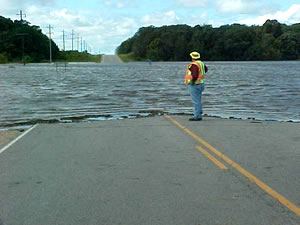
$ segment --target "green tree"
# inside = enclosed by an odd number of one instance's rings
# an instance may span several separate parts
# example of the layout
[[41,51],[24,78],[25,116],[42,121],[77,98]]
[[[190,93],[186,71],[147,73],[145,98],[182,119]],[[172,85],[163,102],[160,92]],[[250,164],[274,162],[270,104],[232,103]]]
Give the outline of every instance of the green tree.
[[267,20],[263,26],[249,26],[237,24],[225,25],[215,29],[211,25],[207,25],[191,27],[187,25],[177,25],[157,27],[152,26],[140,28],[134,36],[125,41],[118,47],[117,52],[123,54],[130,54],[136,57],[136,59],[143,60],[150,57],[152,60],[173,61],[183,61],[190,60],[189,53],[192,51],[197,51],[201,53],[201,58],[205,60],[269,60],[292,59],[296,59],[300,58],[300,24],[295,24],[290,26],[282,24],[275,20]]
[[[0,53],[5,54],[9,61],[21,61],[23,56],[23,49],[24,51],[24,56],[28,56],[27,58],[34,62],[49,61],[49,40],[46,35],[42,34],[41,29],[37,26],[31,26],[29,22],[25,21],[17,21],[19,20],[12,21],[3,17],[0,17]],[[52,40],[52,55],[54,60],[57,57],[59,50],[56,44]]]
[[286,34],[281,35],[279,40],[280,42],[280,49],[282,56],[283,59],[293,60],[298,59],[298,58],[300,55],[300,45],[298,44],[300,40],[300,35],[296,33],[290,32],[284,33]]
[[272,34],[265,34],[262,39],[261,43],[262,53],[262,58],[259,60],[277,60],[281,59],[281,55],[279,45],[280,47],[280,45],[279,41],[276,40]]
[[253,32],[248,27],[237,24],[228,27],[224,33],[224,52],[227,59],[232,60],[246,60],[248,55],[248,51],[249,47],[253,45],[253,41],[255,36]]
[[160,50],[161,42],[160,38],[155,38],[153,41],[152,40],[148,46],[147,51],[147,58],[152,60],[155,61],[159,61],[161,58],[161,54]]
[[9,62],[8,61],[7,57],[3,54],[0,53],[0,64],[4,64]]
[[267,20],[263,25],[263,32],[269,34],[271,34],[275,37],[273,38],[278,38],[282,33],[282,27],[280,23],[276,20]]

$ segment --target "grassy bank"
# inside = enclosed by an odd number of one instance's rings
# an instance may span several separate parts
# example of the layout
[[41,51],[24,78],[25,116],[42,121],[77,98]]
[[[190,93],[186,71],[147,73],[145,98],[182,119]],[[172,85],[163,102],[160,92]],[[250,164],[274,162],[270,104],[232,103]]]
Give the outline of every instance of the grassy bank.
[[118,55],[120,58],[124,63],[129,62],[137,61],[135,58],[134,52],[130,52],[132,53],[124,54],[118,54]]
[[[55,59],[53,59],[53,62],[93,62],[100,63],[101,61],[102,55],[93,55],[89,53],[85,52],[71,51],[61,51],[63,52],[59,52],[58,57]],[[25,54],[24,59],[14,59],[13,61],[9,61],[7,57],[5,55],[1,54],[0,55],[0,64],[13,63],[24,63],[26,64],[31,63],[35,63],[35,61],[30,58],[31,57],[26,55]],[[49,60],[43,60],[39,62],[45,63],[49,62]]]
[[62,51],[64,52],[60,52],[59,59],[58,61],[75,62],[97,62],[97,63],[101,62],[101,59],[102,55],[93,55],[87,52],[69,51]]

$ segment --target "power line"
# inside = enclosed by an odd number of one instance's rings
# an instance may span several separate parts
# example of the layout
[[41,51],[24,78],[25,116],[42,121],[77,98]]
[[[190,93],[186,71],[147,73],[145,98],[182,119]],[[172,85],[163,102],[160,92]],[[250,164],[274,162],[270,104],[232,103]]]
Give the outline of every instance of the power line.
[[23,21],[23,14],[26,19],[26,14],[22,12],[24,11],[20,10],[19,14],[15,14],[18,15],[20,15],[20,21]]
[[63,29],[62,33],[63,31],[63,37],[62,35],[63,41],[63,51],[65,51],[65,35],[66,37],[65,32]]
[[87,42],[86,40],[86,45],[85,49],[88,54],[89,51],[89,47]]
[[80,37],[78,33],[77,40],[77,50],[79,53],[79,47]]
[[73,50],[73,43],[74,35],[74,31],[73,29],[71,34],[72,40],[72,52]]
[[51,34],[52,34],[51,30],[53,27],[49,24],[48,28],[49,30],[49,46],[50,55],[49,58],[50,56],[49,60],[51,64],[52,62],[52,45]]
[[[62,51],[72,50],[72,51],[76,50],[79,52],[85,52],[83,51],[91,52],[91,49],[86,40],[84,40],[82,36],[73,29],[72,28],[71,32],[65,31],[63,28],[62,35],[59,37],[52,37],[51,39],[51,35],[53,34],[52,30],[50,30],[54,28],[50,25],[49,26],[47,26],[49,38],[52,40],[58,40],[58,39],[62,42],[59,46],[62,46]],[[68,37],[69,35],[69,39]]]
[[21,36],[22,40],[22,57],[23,65],[25,66],[24,50],[25,48],[24,40],[24,36],[29,35],[26,33],[17,33],[17,36]]

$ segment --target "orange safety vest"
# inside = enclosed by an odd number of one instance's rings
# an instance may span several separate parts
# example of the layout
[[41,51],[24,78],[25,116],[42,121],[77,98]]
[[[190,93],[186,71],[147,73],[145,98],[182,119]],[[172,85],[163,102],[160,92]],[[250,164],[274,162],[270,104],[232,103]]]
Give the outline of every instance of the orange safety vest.
[[200,61],[194,61],[190,63],[187,67],[184,82],[186,84],[190,84],[192,81],[193,77],[190,69],[193,64],[197,66],[199,70],[199,74],[197,80],[193,83],[195,84],[199,84],[204,83],[205,67],[203,62],[199,60]]

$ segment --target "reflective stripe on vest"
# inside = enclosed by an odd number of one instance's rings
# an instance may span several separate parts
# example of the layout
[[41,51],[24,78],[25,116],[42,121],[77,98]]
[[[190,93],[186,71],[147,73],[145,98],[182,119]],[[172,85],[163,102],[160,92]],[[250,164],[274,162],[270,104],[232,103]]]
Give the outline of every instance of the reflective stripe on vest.
[[205,67],[203,62],[201,61],[192,61],[187,67],[184,82],[185,84],[189,84],[191,83],[193,78],[190,69],[193,64],[196,65],[199,70],[199,74],[197,80],[193,83],[197,84],[204,83]]

